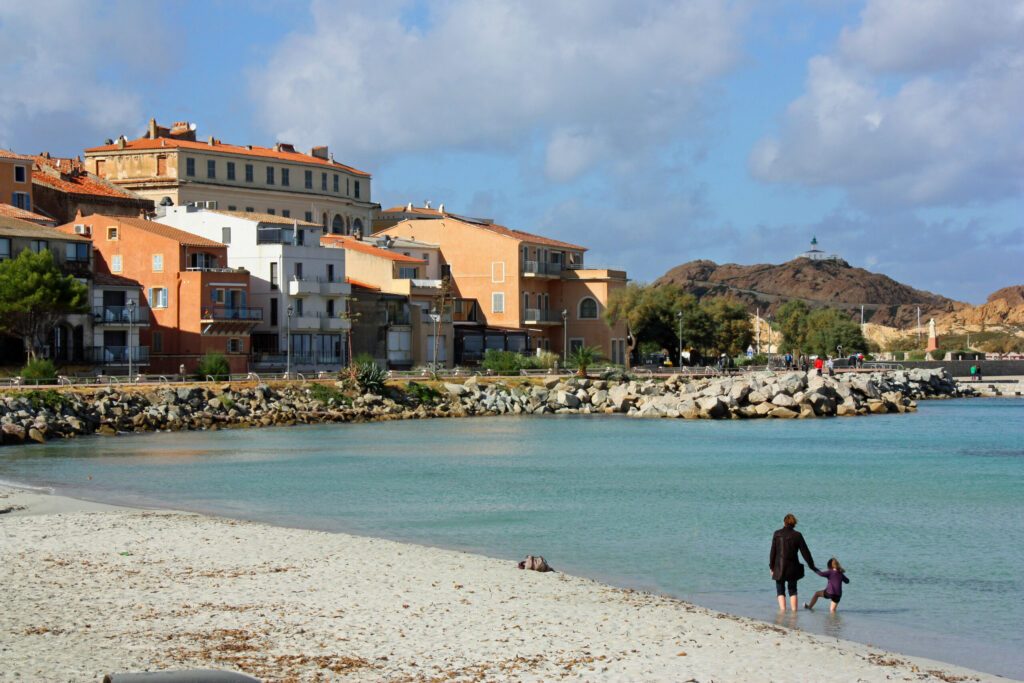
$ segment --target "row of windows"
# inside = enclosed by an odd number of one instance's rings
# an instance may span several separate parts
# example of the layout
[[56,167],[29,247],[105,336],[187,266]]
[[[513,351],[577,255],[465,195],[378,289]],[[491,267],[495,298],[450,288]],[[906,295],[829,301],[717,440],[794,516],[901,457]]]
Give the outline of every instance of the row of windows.
[[[325,192],[331,191],[336,194],[341,194],[340,175],[335,173],[320,172],[320,191]],[[357,199],[361,198],[361,181],[345,178],[345,196],[351,196]],[[271,166],[265,166],[265,185],[277,185],[277,167]],[[206,165],[206,179],[214,179],[218,178],[217,161],[209,158]],[[255,175],[255,164],[245,163],[244,168],[244,182],[253,184]],[[314,189],[314,170],[304,170],[303,185],[305,189]],[[290,168],[280,168],[280,186],[285,187],[291,187]],[[192,157],[186,157],[186,177],[196,177],[196,159]],[[226,164],[226,179],[230,181],[236,181],[236,163],[229,160]]]
[[[69,262],[88,263],[90,259],[90,244],[86,243],[69,242],[65,244],[65,261]],[[0,261],[8,259],[12,257],[12,243],[10,238],[0,238]],[[30,240],[28,249],[35,253],[39,253],[50,248],[48,240]]]

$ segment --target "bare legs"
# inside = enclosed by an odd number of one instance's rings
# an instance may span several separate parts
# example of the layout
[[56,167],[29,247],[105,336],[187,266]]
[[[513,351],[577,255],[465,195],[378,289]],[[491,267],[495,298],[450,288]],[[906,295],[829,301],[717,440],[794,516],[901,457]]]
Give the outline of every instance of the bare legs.
[[[817,600],[824,597],[824,591],[818,591],[814,593],[814,594],[810,602],[805,604],[805,608],[812,610]],[[830,612],[835,613],[837,608],[837,603],[834,601],[830,601]]]
[[784,612],[786,610],[785,601],[785,595],[777,595],[778,603],[780,612]]
[[798,609],[798,598],[797,594],[790,594],[790,605],[791,611],[796,612]]

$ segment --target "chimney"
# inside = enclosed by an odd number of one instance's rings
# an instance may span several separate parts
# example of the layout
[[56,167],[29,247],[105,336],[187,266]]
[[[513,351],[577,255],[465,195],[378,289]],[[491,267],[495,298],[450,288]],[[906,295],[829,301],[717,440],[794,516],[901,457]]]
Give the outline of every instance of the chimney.
[[148,125],[147,136],[150,139],[157,139],[157,123],[155,118],[151,118]]
[[428,209],[432,208],[430,206],[431,202],[430,200],[424,200],[424,208]]
[[294,153],[295,151],[294,145],[288,143],[280,142],[275,143],[275,151],[280,152],[285,152]]
[[216,141],[215,142],[215,138],[211,135],[208,139],[208,145],[210,146],[214,146]]
[[310,152],[311,156],[325,160],[329,160],[329,151],[327,145],[314,146]]
[[440,203],[442,204],[439,204],[438,211],[440,214],[444,214],[444,203]]
[[406,213],[407,212],[412,212],[413,208],[413,206],[412,202],[408,202],[405,208]]
[[117,148],[120,149],[124,149],[126,140],[125,136],[121,135],[123,136],[118,137],[117,142]]

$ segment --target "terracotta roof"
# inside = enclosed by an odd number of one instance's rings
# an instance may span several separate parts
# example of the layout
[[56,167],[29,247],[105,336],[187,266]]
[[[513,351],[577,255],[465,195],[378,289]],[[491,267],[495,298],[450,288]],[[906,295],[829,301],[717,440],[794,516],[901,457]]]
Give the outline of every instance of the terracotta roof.
[[0,204],[0,215],[36,223],[43,225],[54,226],[56,221],[46,216],[19,208],[9,204]]
[[184,246],[206,247],[227,248],[224,244],[160,223],[139,218],[133,218],[117,216],[108,216],[100,214],[94,214],[83,218],[79,217],[74,221],[58,227],[62,230],[72,230],[75,223],[100,221],[104,224],[116,224],[133,227],[155,235],[173,240]]
[[93,282],[95,285],[108,286],[142,287],[140,283],[134,280],[124,277],[112,274],[98,272],[93,275]]
[[18,154],[8,150],[0,149],[0,158],[5,158],[12,159],[29,161],[33,160],[33,157],[29,155],[24,155]]
[[357,280],[350,277],[346,277],[346,282],[350,285],[369,290],[374,291],[380,291],[382,288]]
[[302,226],[320,229],[322,226],[319,224],[299,219],[277,215],[263,213],[239,211],[233,211],[214,209],[208,209],[208,211],[233,217],[246,219],[268,224],[292,226],[295,224]]
[[323,235],[320,240],[322,246],[341,248],[404,263],[424,264],[425,261],[386,249],[380,248],[349,236],[333,235]]
[[115,186],[86,171],[78,159],[63,159],[41,155],[34,157],[35,165],[32,182],[70,194],[98,197],[107,197],[126,200],[132,200],[142,205],[152,206],[153,202],[121,188]]
[[[586,247],[541,236],[523,231],[513,229],[493,223],[466,221],[447,216],[440,221],[454,221],[475,228],[488,231],[522,241],[542,245],[582,251],[587,251]],[[388,229],[384,229],[382,233],[387,233]],[[420,225],[423,221],[415,221]]]
[[9,237],[26,237],[32,239],[49,239],[82,242],[92,242],[89,238],[66,233],[53,228],[18,219],[0,215],[0,236]]
[[409,213],[416,214],[431,215],[439,217],[445,215],[439,209],[423,207],[416,207],[408,208],[408,205],[401,205],[382,210],[382,213]]
[[86,155],[106,152],[135,151],[179,148],[219,152],[247,156],[323,166],[370,178],[370,173],[327,159],[323,159],[299,152],[278,151],[272,148],[233,145],[214,140],[214,145],[204,142],[164,137],[152,138],[145,137],[129,141],[121,149],[116,143],[89,148],[85,150]]

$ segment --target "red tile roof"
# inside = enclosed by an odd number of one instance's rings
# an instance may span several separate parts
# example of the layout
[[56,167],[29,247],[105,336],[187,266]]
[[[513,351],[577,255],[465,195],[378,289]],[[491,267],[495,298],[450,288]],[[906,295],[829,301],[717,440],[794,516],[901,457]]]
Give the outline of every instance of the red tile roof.
[[112,274],[98,272],[93,274],[93,284],[101,286],[114,286],[137,287],[141,287],[140,283],[134,280],[124,277]]
[[349,236],[331,234],[322,236],[320,240],[322,246],[341,248],[404,263],[424,264],[425,261],[389,250],[377,247]]
[[416,207],[414,205],[411,209],[406,205],[401,205],[382,210],[382,213],[406,213],[430,215],[437,216],[439,217],[445,215],[439,209],[423,207]]
[[[479,222],[463,220],[447,214],[441,221],[451,221],[475,228],[488,231],[522,241],[540,245],[583,251],[587,251],[586,247],[541,236],[523,231],[513,229],[489,222]],[[424,220],[420,219],[414,222],[421,225]],[[389,229],[386,228],[380,232],[387,234]]]
[[83,237],[51,227],[39,225],[39,224],[5,216],[0,216],[0,236],[9,237],[27,237],[31,239],[50,239],[81,242],[91,242],[89,238]]
[[0,216],[5,216],[49,226],[54,226],[56,221],[46,216],[19,208],[9,204],[0,204]]
[[24,155],[18,154],[8,150],[0,149],[0,158],[5,158],[21,160],[29,161],[33,160],[33,157],[29,155]]
[[214,143],[178,139],[171,137],[152,138],[144,137],[135,140],[127,141],[122,149],[117,143],[89,148],[85,150],[86,155],[108,152],[152,150],[177,148],[219,152],[238,155],[273,159],[328,167],[365,177],[370,177],[369,173],[334,161],[298,152],[279,151],[272,148],[233,145],[214,140]]
[[62,231],[68,232],[73,231],[73,227],[76,223],[100,221],[104,224],[116,224],[133,227],[158,236],[173,240],[184,246],[227,248],[224,244],[160,223],[139,218],[133,218],[117,216],[108,216],[100,214],[93,214],[83,218],[79,216],[76,220],[58,227]]
[[32,182],[70,194],[130,200],[134,200],[142,205],[152,205],[151,200],[146,200],[131,192],[115,186],[86,171],[78,159],[68,159],[39,155],[34,158],[34,172],[32,176]]
[[350,277],[346,277],[346,282],[350,285],[369,290],[374,291],[381,291],[381,288],[358,280],[356,280]]

